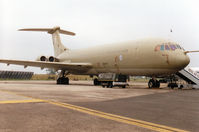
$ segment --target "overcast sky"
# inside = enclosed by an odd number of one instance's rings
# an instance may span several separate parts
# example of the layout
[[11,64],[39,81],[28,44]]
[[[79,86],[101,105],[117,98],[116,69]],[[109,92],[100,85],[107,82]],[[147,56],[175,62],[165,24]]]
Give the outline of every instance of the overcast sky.
[[[22,32],[16,31],[20,28],[35,28],[33,27],[46,28],[59,26],[63,29],[75,32],[77,36],[67,36],[61,35],[62,42],[67,47],[71,49],[83,48],[96,45],[118,42],[133,40],[141,38],[155,37],[168,38],[179,43],[187,50],[199,50],[199,7],[198,9],[199,1],[195,0],[0,0],[0,58],[34,60],[41,55],[53,55],[53,50],[52,39],[50,35],[46,33],[34,32]],[[191,61],[190,66],[193,67],[199,67],[199,53],[190,54]],[[0,64],[0,70],[23,70],[23,67],[19,66],[7,66]],[[41,72],[38,68],[27,68],[26,71],[34,71],[38,73]],[[172,29],[173,33],[170,33],[170,29]]]

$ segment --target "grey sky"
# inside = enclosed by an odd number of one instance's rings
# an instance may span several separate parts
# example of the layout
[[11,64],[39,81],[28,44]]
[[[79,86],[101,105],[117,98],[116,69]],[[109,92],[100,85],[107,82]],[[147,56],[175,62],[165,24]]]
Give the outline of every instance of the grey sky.
[[[32,60],[36,59],[39,55],[53,55],[53,48],[50,34],[45,33],[33,32],[19,32],[16,30],[20,28],[41,27],[50,27],[59,26],[64,29],[75,32],[77,34],[75,37],[67,36],[61,36],[63,42],[65,46],[72,49],[81,48],[97,45],[131,40],[148,37],[157,37],[168,38],[178,42],[187,50],[199,50],[199,7],[198,9],[199,1],[195,0],[97,0],[30,0],[0,0],[0,58],[21,59]],[[191,60],[190,66],[199,67],[199,60],[198,62],[199,53],[190,54]],[[8,67],[4,65],[0,65],[0,69],[23,70],[22,66],[12,66]],[[28,68],[25,70],[40,72],[40,70],[33,68]],[[174,29],[172,33],[169,32],[171,28]]]

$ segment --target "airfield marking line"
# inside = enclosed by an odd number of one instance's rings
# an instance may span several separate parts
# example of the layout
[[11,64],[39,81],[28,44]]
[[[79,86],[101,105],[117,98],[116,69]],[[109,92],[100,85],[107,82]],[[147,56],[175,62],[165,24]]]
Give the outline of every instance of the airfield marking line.
[[51,101],[47,101],[48,103],[63,107],[68,108],[73,110],[78,111],[89,114],[101,117],[108,119],[110,119],[116,121],[122,122],[128,124],[139,126],[145,128],[146,128],[157,131],[171,132],[175,131],[173,132],[187,132],[187,131],[179,129],[166,126],[157,124],[135,119],[121,116],[113,114],[103,112],[87,108],[74,105],[66,103],[56,102]]
[[16,93],[11,91],[4,90],[0,90],[2,92],[4,92],[17,95],[20,96],[31,98],[33,99],[31,100],[37,100],[41,102],[43,102],[54,105],[70,109],[76,111],[77,111],[88,114],[104,118],[123,123],[138,126],[143,128],[150,129],[155,131],[164,132],[188,132],[188,131],[163,125],[161,125],[145,121],[135,119],[126,117],[113,114],[103,112],[91,109],[84,107],[74,105],[66,103],[58,102],[47,100],[46,100],[35,98],[31,96],[27,96],[23,94]]
[[32,99],[30,100],[12,100],[0,101],[0,104],[10,104],[23,103],[28,103],[41,102],[45,102],[43,100],[37,99]]

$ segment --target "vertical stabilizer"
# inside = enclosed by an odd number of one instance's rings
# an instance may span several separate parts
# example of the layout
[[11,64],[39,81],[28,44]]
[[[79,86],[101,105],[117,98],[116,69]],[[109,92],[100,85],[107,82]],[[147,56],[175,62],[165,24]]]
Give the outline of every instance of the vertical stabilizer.
[[75,33],[68,31],[60,29],[60,27],[55,27],[53,28],[38,28],[22,29],[18,30],[21,31],[34,31],[49,32],[47,33],[52,34],[52,37],[54,49],[54,53],[55,57],[56,57],[65,51],[69,49],[67,48],[61,43],[60,34],[73,35],[75,35]]
[[55,57],[56,57],[65,51],[69,49],[65,47],[61,42],[59,30],[54,30],[56,31],[52,33],[52,37],[54,49],[54,53]]

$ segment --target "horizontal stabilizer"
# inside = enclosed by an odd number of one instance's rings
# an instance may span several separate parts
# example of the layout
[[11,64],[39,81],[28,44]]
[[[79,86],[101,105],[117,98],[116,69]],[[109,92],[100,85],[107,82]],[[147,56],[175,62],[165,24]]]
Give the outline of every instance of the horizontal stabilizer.
[[75,33],[68,31],[60,29],[60,27],[55,27],[53,28],[33,28],[19,29],[19,31],[34,31],[47,32],[50,34],[52,34],[58,30],[59,32],[59,33],[63,34],[70,35],[74,36],[75,34]]

